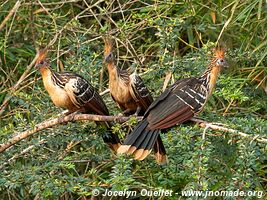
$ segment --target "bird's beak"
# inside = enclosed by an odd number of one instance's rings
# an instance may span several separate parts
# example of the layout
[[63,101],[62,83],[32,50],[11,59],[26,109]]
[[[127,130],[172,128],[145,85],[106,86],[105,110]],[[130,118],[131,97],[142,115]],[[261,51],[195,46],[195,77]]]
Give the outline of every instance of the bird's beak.
[[105,58],[105,62],[112,62],[113,60],[113,53],[112,52],[108,54]]
[[229,68],[229,64],[226,60],[224,66],[225,68]]
[[34,67],[36,69],[38,69],[42,66],[37,62]]

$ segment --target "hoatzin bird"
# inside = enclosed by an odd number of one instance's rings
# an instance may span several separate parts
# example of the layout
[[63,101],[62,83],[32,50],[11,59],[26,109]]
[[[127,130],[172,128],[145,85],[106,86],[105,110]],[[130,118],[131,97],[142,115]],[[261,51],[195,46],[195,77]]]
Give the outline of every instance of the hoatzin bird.
[[[143,115],[147,109],[153,101],[153,99],[149,91],[144,84],[140,76],[136,73],[131,74],[126,70],[122,70],[118,68],[115,64],[115,60],[112,51],[112,43],[110,39],[104,38],[105,45],[104,52],[105,62],[107,66],[109,75],[109,87],[111,96],[113,99],[123,111],[123,114],[128,115],[134,114],[137,115]],[[156,142],[154,142],[154,150],[156,154],[156,161],[160,164],[166,163],[166,152],[162,141],[159,135],[155,138]]]
[[[78,112],[85,113],[90,113],[102,115],[109,115],[108,110],[104,102],[99,94],[93,86],[89,83],[81,76],[72,72],[57,72],[53,71],[46,57],[47,50],[43,50],[39,52],[39,56],[36,62],[35,66],[41,73],[44,85],[51,98],[53,102],[56,106],[61,108],[68,109],[68,113]],[[119,138],[114,134],[110,131],[111,124],[107,122],[95,122],[99,125],[105,126],[107,129],[107,133],[102,136],[105,143],[107,143],[112,150],[116,151],[121,144]]]
[[182,123],[189,120],[202,110],[209,96],[211,95],[216,83],[219,73],[226,63],[224,50],[219,48],[214,51],[214,55],[208,67],[202,76],[198,77],[186,78],[178,81],[164,91],[149,107],[144,115],[143,119],[126,138],[122,146],[118,149],[117,153],[122,153],[133,154],[136,160],[144,160],[150,152],[157,138],[161,131]]

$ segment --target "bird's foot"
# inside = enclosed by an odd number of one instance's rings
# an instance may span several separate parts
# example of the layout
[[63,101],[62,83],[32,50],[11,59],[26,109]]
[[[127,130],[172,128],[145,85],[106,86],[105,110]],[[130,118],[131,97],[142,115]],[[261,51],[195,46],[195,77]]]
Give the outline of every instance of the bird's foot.
[[[63,112],[59,114],[59,116],[60,120],[59,118],[60,123],[65,124],[65,125],[69,122],[72,122],[74,118],[75,115],[79,113],[79,110],[75,111],[76,112],[71,112],[67,110],[63,111]],[[71,119],[66,122],[64,122],[64,118],[67,116],[69,116]]]
[[132,111],[131,109],[128,109],[124,110],[122,114],[124,115],[122,116],[129,116]]
[[72,113],[72,112],[69,111],[69,110],[65,110],[57,115],[60,117],[61,116],[66,116]]
[[136,116],[136,118],[139,114],[141,110],[141,108],[142,107],[138,106],[135,113],[134,112],[134,116]]
[[118,117],[122,117],[125,116],[124,113],[120,113],[119,112]]
[[139,116],[140,111],[136,111],[133,115],[133,116],[137,116],[135,117]]

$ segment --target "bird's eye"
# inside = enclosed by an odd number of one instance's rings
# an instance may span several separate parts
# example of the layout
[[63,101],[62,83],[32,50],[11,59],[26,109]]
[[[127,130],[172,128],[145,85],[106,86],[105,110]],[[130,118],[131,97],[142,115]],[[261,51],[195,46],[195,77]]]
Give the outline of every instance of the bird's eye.
[[216,63],[218,65],[224,65],[225,63],[224,59],[218,59]]
[[40,61],[39,64],[42,65],[44,64],[44,61]]

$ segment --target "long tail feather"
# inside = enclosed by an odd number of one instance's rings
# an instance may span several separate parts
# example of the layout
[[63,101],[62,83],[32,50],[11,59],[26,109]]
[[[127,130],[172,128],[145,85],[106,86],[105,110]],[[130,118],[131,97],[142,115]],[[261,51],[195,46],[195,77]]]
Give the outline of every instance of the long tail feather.
[[[150,150],[149,147],[150,143],[154,142],[153,141],[154,134],[152,133],[155,131],[150,131],[152,132],[147,132],[146,134],[142,134],[146,136],[142,141],[140,145],[135,147],[137,147],[137,149],[134,153],[134,156],[136,160],[141,160],[142,156],[143,157],[145,158],[144,154],[149,154],[152,148]],[[138,138],[138,141],[140,141],[140,138]],[[133,145],[135,145],[134,143]]]
[[[158,137],[159,137],[160,130],[152,130],[148,129],[148,123],[146,119],[145,119],[139,123],[135,128],[132,133],[128,135],[124,142],[122,146],[118,148],[117,153],[123,154],[121,153],[133,154],[137,160],[142,160],[148,156],[156,142]],[[159,152],[163,153],[165,152],[164,145],[162,148],[160,145],[160,149],[156,151]]]
[[156,160],[158,164],[162,165],[167,163],[167,158],[166,151],[161,138],[160,135],[159,135],[153,148],[155,152]]
[[152,148],[156,141],[157,136],[158,138],[159,131],[155,130],[154,131],[149,133],[150,135],[150,137],[148,141],[147,142],[146,146],[143,147],[144,150],[143,151],[141,155],[137,156],[135,154],[135,159],[139,160],[143,160],[144,159],[149,155],[152,150]]

